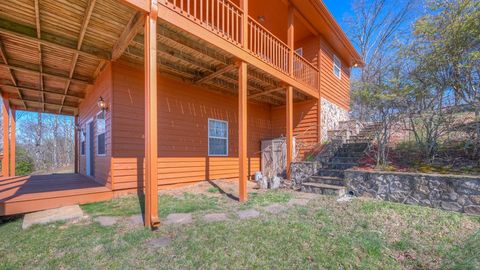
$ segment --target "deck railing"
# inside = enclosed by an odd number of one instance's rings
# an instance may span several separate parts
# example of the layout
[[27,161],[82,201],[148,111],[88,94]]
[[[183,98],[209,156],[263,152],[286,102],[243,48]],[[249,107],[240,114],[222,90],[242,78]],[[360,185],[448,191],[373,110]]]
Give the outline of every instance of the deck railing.
[[199,24],[208,30],[213,32],[237,45],[241,45],[241,27],[243,15],[243,11],[233,3],[227,0],[160,0],[159,3],[167,7],[185,17]]
[[[244,13],[237,5],[228,0],[159,0],[159,4],[164,6],[223,38],[241,48],[243,32],[242,25]],[[285,74],[290,75],[289,68],[290,54],[291,50],[289,46],[252,18],[248,16],[248,28],[246,32],[247,44],[245,49],[263,61]],[[294,53],[293,60],[293,76],[296,80],[313,88],[318,90],[318,69],[298,54]]]
[[270,32],[264,27],[251,18],[249,16],[248,23],[248,38],[249,36],[248,48],[250,51],[262,60],[270,64],[287,75],[289,73],[288,69],[289,55],[289,47],[283,42]]
[[293,56],[293,72],[294,78],[303,83],[313,88],[318,89],[318,76],[319,72],[318,68],[313,65],[307,60],[295,52]]

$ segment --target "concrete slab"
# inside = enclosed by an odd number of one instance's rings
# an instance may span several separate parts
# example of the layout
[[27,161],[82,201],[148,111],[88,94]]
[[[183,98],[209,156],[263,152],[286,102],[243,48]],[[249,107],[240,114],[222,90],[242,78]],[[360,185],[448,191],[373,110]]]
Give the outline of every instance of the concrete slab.
[[265,207],[264,209],[268,212],[273,214],[277,214],[282,212],[286,210],[287,208],[286,206],[279,204],[276,203]]
[[250,209],[246,210],[238,211],[237,214],[238,215],[240,219],[248,219],[255,218],[260,216],[260,212],[254,209]]
[[298,197],[304,199],[309,199],[309,200],[317,198],[320,196],[319,194],[303,192],[298,192]]
[[25,229],[35,224],[46,224],[51,222],[64,221],[75,219],[78,219],[84,217],[84,214],[78,204],[73,206],[68,206],[36,212],[25,215],[23,221],[22,228]]
[[291,199],[288,203],[289,206],[293,206],[295,205],[302,206],[306,206],[308,204],[309,200],[310,199],[297,199],[293,198],[295,199]]
[[112,226],[117,223],[118,219],[118,217],[106,216],[97,216],[99,217],[95,217],[94,220],[99,223],[103,226]]
[[164,224],[168,225],[171,224],[187,224],[193,222],[192,215],[189,213],[172,213],[174,214],[169,214],[164,222]]
[[131,216],[128,218],[128,222],[133,225],[142,225],[144,224],[143,215],[139,214],[140,215],[135,215]]
[[153,249],[161,248],[166,247],[170,245],[172,241],[171,238],[167,237],[157,237],[159,238],[155,238],[147,240],[145,244],[146,244],[148,248]]
[[214,213],[212,214],[206,214],[202,219],[207,222],[216,222],[228,220],[228,218],[226,214],[224,213]]

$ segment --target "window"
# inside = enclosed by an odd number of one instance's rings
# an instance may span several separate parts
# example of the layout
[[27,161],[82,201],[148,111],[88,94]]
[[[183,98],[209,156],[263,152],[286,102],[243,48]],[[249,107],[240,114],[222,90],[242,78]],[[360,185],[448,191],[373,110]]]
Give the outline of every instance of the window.
[[333,72],[336,77],[340,79],[341,79],[341,62],[339,58],[335,55],[333,57]]
[[208,119],[208,152],[209,156],[228,156],[228,122],[214,119]]
[[86,130],[84,126],[80,131],[80,152],[83,157],[85,155],[86,145],[86,138],[85,134]]
[[99,113],[98,112],[96,119],[96,124],[97,144],[97,155],[102,156],[106,155],[106,144],[105,140],[106,128],[105,112],[103,111]]

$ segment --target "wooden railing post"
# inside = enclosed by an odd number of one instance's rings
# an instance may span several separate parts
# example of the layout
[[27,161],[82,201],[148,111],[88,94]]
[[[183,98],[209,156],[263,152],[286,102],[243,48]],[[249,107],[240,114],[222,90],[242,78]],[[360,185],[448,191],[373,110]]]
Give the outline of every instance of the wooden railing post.
[[144,42],[145,84],[145,178],[145,226],[152,228],[158,227],[160,224],[158,216],[158,190],[157,171],[158,149],[157,99],[157,40],[156,36],[157,32],[157,27],[158,11],[157,0],[151,0],[150,12],[147,16],[144,27]]
[[10,111],[10,152],[9,159],[10,157],[9,165],[10,167],[9,172],[9,176],[13,177],[14,176],[16,175],[16,110],[12,109]]
[[289,73],[292,77],[293,76],[294,70],[293,71],[294,65],[293,61],[294,51],[294,8],[289,2],[288,11],[288,33],[287,35],[289,51]]
[[248,0],[240,0],[240,7],[243,12],[241,28],[242,37],[241,38],[241,43],[243,48],[248,49],[248,42],[249,38],[248,31],[248,17],[249,19],[248,10]]
[[242,61],[243,62],[238,63],[239,81],[238,104],[238,136],[239,144],[238,142],[239,165],[239,199],[242,203],[247,200],[247,179],[248,175],[247,152],[247,94],[247,63]]
[[2,118],[3,140],[3,147],[2,168],[2,176],[7,177],[9,176],[9,148],[10,150],[9,143],[9,111],[8,94],[4,93],[2,95]]
[[290,172],[291,163],[293,159],[293,87],[291,86],[287,86],[286,91],[286,146],[287,150],[286,163],[287,179],[291,179],[291,170]]

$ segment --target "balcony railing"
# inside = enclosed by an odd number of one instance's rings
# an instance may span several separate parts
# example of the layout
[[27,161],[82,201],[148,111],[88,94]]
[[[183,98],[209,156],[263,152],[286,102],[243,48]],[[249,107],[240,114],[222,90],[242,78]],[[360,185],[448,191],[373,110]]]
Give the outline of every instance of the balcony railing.
[[318,89],[318,78],[319,72],[318,68],[311,64],[311,63],[295,52],[294,51],[293,60],[293,72],[294,78],[303,83],[313,88]]
[[233,3],[227,0],[160,0],[159,3],[165,6],[209,30],[239,46],[241,43],[241,27],[243,15],[243,11]]
[[[244,13],[238,6],[228,0],[159,0],[159,3],[177,13],[234,44],[235,45],[242,48],[242,39],[243,34],[242,24]],[[247,48],[243,48],[247,50],[261,60],[285,74],[289,75],[289,58],[291,50],[286,44],[264,27],[252,18],[248,16],[248,28],[246,32],[247,44]],[[294,52],[293,61],[293,77],[298,81],[312,88],[318,89],[318,76],[319,72],[317,68],[299,55]]]
[[261,25],[249,17],[248,22],[248,34],[249,40],[248,45],[248,49],[259,58],[264,61],[286,74],[290,73],[288,69],[289,57],[289,47],[265,28]]

